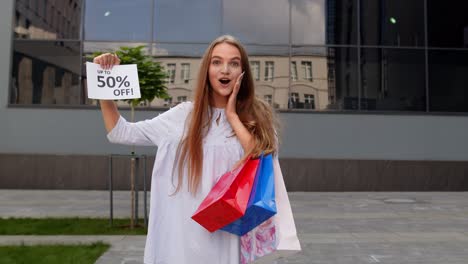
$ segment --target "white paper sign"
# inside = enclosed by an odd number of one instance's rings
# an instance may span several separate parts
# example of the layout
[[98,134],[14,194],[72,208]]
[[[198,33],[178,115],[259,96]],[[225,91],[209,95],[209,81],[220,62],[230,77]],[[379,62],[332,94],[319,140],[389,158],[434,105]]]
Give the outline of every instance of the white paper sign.
[[93,99],[105,99],[112,100],[141,98],[137,68],[136,64],[126,65],[116,65],[111,68],[113,69],[106,70],[102,69],[99,64],[88,62],[86,63],[87,79],[87,84],[88,98]]

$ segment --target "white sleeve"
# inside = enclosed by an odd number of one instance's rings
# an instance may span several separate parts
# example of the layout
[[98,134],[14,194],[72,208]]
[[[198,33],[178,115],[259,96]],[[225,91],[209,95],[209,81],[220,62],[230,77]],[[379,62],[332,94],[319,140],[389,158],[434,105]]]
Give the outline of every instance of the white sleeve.
[[107,134],[107,137],[110,142],[128,145],[132,145],[149,146],[158,145],[179,127],[185,123],[185,120],[191,108],[191,102],[184,102],[170,109],[154,118],[134,123],[128,122],[121,115],[118,121],[114,128]]

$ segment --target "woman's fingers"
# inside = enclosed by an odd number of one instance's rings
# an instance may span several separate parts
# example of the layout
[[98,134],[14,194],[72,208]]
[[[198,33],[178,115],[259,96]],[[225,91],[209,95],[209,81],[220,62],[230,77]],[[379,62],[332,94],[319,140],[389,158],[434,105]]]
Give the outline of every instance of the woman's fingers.
[[237,79],[234,89],[235,94],[237,95],[238,92],[240,88],[240,86],[242,82],[243,77],[245,73],[245,71],[241,73]]
[[94,58],[93,61],[94,63],[98,64],[104,69],[108,69],[112,68],[112,66],[120,64],[120,60],[116,54],[106,53],[105,53]]

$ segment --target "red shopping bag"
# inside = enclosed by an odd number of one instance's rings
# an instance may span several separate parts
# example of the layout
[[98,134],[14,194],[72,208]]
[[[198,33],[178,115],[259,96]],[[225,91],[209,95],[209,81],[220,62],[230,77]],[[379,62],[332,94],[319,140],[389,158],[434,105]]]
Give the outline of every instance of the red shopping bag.
[[213,232],[225,226],[242,217],[245,213],[259,163],[259,159],[252,159],[250,158],[240,166],[233,170],[228,172],[221,176],[217,183],[213,187],[207,196],[202,202],[192,217],[193,219],[209,231]]

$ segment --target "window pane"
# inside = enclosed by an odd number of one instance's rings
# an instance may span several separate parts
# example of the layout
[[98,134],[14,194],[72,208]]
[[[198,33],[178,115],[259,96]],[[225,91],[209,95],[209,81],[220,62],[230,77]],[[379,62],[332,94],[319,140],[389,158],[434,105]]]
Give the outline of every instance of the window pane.
[[29,1],[16,1],[15,9],[14,32],[16,39],[80,39],[81,23],[81,12],[83,4],[83,0],[75,0],[64,3],[60,1],[32,1],[33,5],[28,5]]
[[240,39],[243,43],[250,44],[289,44],[289,6],[288,1],[280,0],[257,0],[253,1],[247,0],[237,0],[235,1],[223,1],[223,33],[232,35]]
[[90,40],[130,41],[151,41],[151,21],[152,11],[151,13],[152,0],[135,0],[131,1],[121,0],[101,0],[99,1],[86,1],[85,16],[85,39]]
[[428,34],[429,46],[436,47],[468,47],[468,17],[467,13],[468,9],[468,1],[452,1],[428,0]]
[[168,65],[173,69],[173,81],[168,82],[166,85],[169,95],[172,99],[170,101],[158,98],[149,104],[153,107],[164,107],[171,106],[184,101],[193,101],[193,89],[195,88],[200,66],[201,57],[207,48],[209,44],[165,44],[157,43],[153,45],[154,59],[159,62],[165,67]]
[[361,72],[361,110],[379,110],[402,111],[425,111],[426,107],[425,103],[426,99],[425,76],[425,61],[424,50],[386,49],[372,49],[361,49],[362,74]]
[[80,46],[79,42],[73,41],[26,41],[18,40],[14,42],[14,48],[12,74],[12,79],[10,93],[10,104],[48,104],[73,105],[82,104],[84,99],[84,93],[80,84],[81,68],[82,62],[80,56]]
[[357,0],[291,0],[292,44],[303,45],[345,44],[356,44],[357,35],[356,18]]
[[300,69],[296,80],[291,80],[291,93],[289,97],[289,108],[298,109],[331,110],[358,110],[357,99],[358,95],[357,84],[357,50],[354,48],[337,48],[315,47],[302,46],[293,49],[293,56],[291,59]]
[[199,0],[195,1],[189,0],[155,0],[154,21],[154,40],[161,42],[204,42],[209,43],[221,34],[221,0]]
[[[327,68],[327,57],[326,53],[327,49],[323,47],[302,47],[294,50],[294,55],[291,60],[291,64],[296,68],[295,71],[296,76],[292,75],[291,82],[291,86],[289,100],[288,104],[289,108],[300,109],[313,109],[309,103],[310,95],[315,95],[322,100],[320,107],[320,109],[326,109],[328,102],[328,91]],[[312,78],[317,75],[316,79]]]
[[325,45],[325,8],[325,0],[291,0],[292,43],[295,44],[314,44]]
[[357,44],[357,0],[326,0],[326,15],[327,19],[326,26],[326,44]]
[[361,16],[361,25],[362,29],[361,34],[364,45],[410,46],[425,46],[424,27],[424,0],[413,0],[409,1],[405,0],[378,1],[374,0],[361,0],[362,9]]
[[[280,109],[287,109],[289,86],[289,70],[290,72],[289,60],[287,56],[288,52],[288,46],[271,46],[247,45],[246,47],[249,57],[249,62],[258,65],[258,80],[254,74],[255,87],[257,96],[267,101],[271,101],[271,105],[275,108]],[[252,67],[250,71],[254,71]]]
[[468,93],[466,90],[468,82],[468,50],[459,51],[437,50],[429,50],[429,95],[430,103],[429,110],[435,112],[468,112]]

